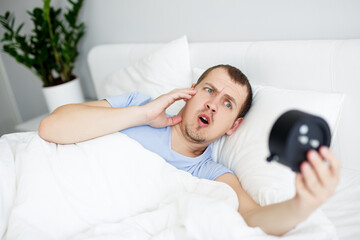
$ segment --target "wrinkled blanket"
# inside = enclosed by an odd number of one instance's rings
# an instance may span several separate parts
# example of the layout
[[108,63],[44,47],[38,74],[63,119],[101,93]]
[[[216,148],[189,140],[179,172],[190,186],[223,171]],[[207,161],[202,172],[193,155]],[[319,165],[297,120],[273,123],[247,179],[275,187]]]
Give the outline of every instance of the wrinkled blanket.
[[[139,144],[122,133],[113,134],[77,144],[59,145],[42,140],[36,132],[6,134],[0,138],[0,236],[6,240],[19,239],[132,239],[182,239],[275,239],[276,237],[267,235],[259,228],[249,228],[236,210],[238,205],[236,195],[227,184],[197,178],[168,164],[159,156],[145,149]],[[283,239],[337,239],[334,226],[321,211],[317,211],[307,220],[285,235]]]

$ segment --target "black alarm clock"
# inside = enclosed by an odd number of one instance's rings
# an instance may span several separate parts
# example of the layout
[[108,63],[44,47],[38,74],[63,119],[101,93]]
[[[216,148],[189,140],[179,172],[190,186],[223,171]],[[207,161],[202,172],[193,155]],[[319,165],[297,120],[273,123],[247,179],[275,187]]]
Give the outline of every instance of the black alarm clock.
[[289,167],[296,172],[300,172],[299,168],[301,163],[306,160],[306,154],[310,149],[314,149],[318,150],[320,146],[330,146],[331,135],[329,126],[323,118],[297,110],[291,110],[284,113],[277,119],[272,128],[269,137],[269,145],[270,155],[267,159],[267,161],[276,161]]

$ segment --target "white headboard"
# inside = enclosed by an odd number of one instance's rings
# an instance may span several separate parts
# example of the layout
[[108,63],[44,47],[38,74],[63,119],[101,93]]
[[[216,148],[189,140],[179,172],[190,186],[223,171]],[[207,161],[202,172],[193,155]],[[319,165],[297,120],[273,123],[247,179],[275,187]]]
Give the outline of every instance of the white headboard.
[[[222,63],[234,65],[243,71],[253,84],[269,85],[287,89],[310,90],[344,93],[346,98],[337,137],[333,140],[335,151],[341,160],[343,167],[360,170],[360,125],[357,121],[360,117],[360,63],[360,39],[355,40],[330,40],[245,42],[190,43],[190,60],[193,67],[205,68]],[[88,54],[88,65],[98,99],[106,97],[103,88],[104,81],[109,74],[117,70],[130,65],[139,58],[145,56],[162,45],[160,44],[109,44],[94,47]]]

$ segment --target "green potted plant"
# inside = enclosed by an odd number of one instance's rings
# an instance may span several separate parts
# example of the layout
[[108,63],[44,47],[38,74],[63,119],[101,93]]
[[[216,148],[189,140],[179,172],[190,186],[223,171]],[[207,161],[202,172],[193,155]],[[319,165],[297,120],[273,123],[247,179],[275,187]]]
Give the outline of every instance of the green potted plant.
[[3,51],[14,57],[16,61],[28,68],[40,78],[43,84],[43,91],[50,111],[63,104],[74,102],[80,102],[84,101],[79,81],[77,77],[73,73],[75,61],[79,54],[77,47],[80,40],[83,37],[85,28],[84,23],[78,23],[78,16],[84,0],[72,1],[74,0],[68,0],[70,7],[64,15],[61,8],[55,9],[50,5],[51,0],[43,0],[43,8],[34,8],[32,12],[28,11],[34,26],[30,34],[22,36],[20,32],[24,24],[20,24],[16,29],[15,24],[15,17],[9,11],[0,16],[0,22],[5,31],[2,39],[0,40],[3,44]]

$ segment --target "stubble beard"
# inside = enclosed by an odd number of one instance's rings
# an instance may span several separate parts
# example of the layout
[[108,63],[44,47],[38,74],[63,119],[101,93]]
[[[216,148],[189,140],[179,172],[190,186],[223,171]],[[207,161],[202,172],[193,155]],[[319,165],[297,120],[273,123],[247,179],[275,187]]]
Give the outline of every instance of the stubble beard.
[[197,130],[193,131],[186,125],[184,130],[185,136],[189,138],[191,140],[197,143],[202,143],[206,141],[206,139],[204,137],[200,136],[201,135],[195,132],[198,131],[202,128],[200,126],[196,127],[196,129]]

